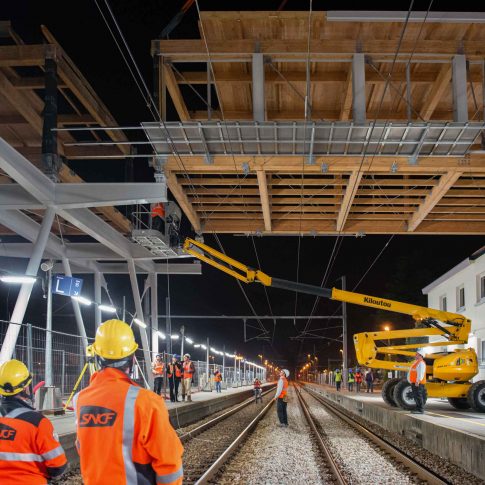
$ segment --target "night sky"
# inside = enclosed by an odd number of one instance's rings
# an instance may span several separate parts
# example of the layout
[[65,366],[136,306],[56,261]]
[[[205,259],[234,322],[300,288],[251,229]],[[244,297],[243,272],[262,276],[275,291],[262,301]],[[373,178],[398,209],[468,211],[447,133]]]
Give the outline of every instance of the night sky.
[[[82,2],[32,1],[3,2],[0,12],[1,20],[11,19],[14,28],[27,43],[41,42],[39,24],[46,25],[94,88],[120,125],[131,125],[152,119],[93,1]],[[367,271],[356,291],[426,305],[421,289],[482,246],[485,238],[477,236],[394,236],[343,237],[337,244],[338,251],[325,286],[339,286],[338,277],[347,276],[347,288],[352,290]],[[254,267],[259,266],[270,275],[320,285],[336,241],[335,237],[252,237],[223,235],[219,237],[228,254]],[[188,321],[173,320],[173,330],[183,323],[187,334],[197,341],[209,336],[214,347],[240,352],[254,359],[260,353],[291,368],[307,353],[313,353],[314,345],[321,363],[326,366],[327,360],[338,358],[340,345],[330,340],[311,340],[303,344],[290,340],[306,325],[305,321],[282,320],[277,322],[273,342],[252,341],[243,345],[243,323],[239,320]],[[204,265],[202,276],[169,276],[159,276],[159,313],[164,314],[168,285],[170,288],[172,314],[250,315],[251,311],[234,279]],[[152,75],[151,42],[182,6],[183,1],[143,0],[111,0],[111,6],[147,84],[151,86]],[[250,302],[260,315],[294,315],[296,294],[268,288],[270,309],[262,286],[244,286]],[[349,334],[381,326],[388,321],[394,328],[410,325],[410,320],[401,315],[348,306]],[[126,181],[126,163],[122,161],[71,161],[70,166],[87,181]],[[244,10],[277,10],[282,1],[230,2],[200,0],[202,10]],[[54,329],[74,331],[75,327],[70,302],[60,297],[54,297]],[[113,301],[120,306],[125,294],[129,311],[134,311],[128,277],[107,275],[107,279]],[[170,38],[199,38],[195,4]],[[44,326],[42,290],[37,284],[25,321]],[[2,285],[0,289],[0,319],[8,319],[15,303],[16,290]],[[431,11],[484,11],[473,2],[461,2],[449,8],[445,2],[433,1]],[[153,181],[153,175],[145,159],[136,159],[132,181]],[[365,2],[365,10],[408,10],[410,2],[382,2]],[[360,8],[350,2],[327,2],[313,1],[313,10],[354,10]],[[316,298],[298,294],[296,304],[297,315],[309,315]],[[320,301],[315,314],[330,315],[340,310],[337,302]],[[0,269],[16,272],[25,266],[23,261],[0,259]],[[89,336],[94,332],[93,309],[83,310]],[[284,10],[303,10],[308,8],[308,2],[289,0]],[[313,322],[312,329],[336,325],[335,321],[322,320]],[[91,277],[86,276],[84,294],[93,297]],[[413,10],[426,10],[430,2],[413,2]],[[337,329],[322,334],[334,339],[342,333]],[[213,237],[206,234],[205,243],[217,247]],[[272,335],[274,329],[272,321],[262,320]],[[168,120],[179,120],[172,108],[168,114]],[[257,335],[257,330],[249,329],[248,337]],[[202,357],[198,352],[194,348],[193,358]],[[298,248],[299,244],[299,275],[297,271]]]

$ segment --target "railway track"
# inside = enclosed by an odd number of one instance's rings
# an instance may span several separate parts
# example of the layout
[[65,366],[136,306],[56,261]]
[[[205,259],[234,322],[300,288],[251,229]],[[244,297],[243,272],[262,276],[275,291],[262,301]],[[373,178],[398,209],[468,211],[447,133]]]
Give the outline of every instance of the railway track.
[[[333,417],[346,423],[357,433],[371,442],[379,452],[397,463],[401,470],[406,470],[409,475],[411,482],[423,482],[433,485],[444,485],[450,483],[407,455],[390,443],[363,426],[351,417],[343,413],[331,403],[317,393],[309,389],[295,385],[298,397],[306,418],[320,449],[336,483],[341,484],[358,483],[346,467],[346,461],[336,453],[332,446],[332,442],[322,424],[314,415],[314,409],[303,396],[303,392],[307,393],[312,399],[322,406],[327,413]],[[376,483],[379,470],[373,470]],[[365,477],[361,476],[362,480],[365,484]],[[368,460],[373,460],[369,455]],[[353,458],[349,455],[348,460]]]

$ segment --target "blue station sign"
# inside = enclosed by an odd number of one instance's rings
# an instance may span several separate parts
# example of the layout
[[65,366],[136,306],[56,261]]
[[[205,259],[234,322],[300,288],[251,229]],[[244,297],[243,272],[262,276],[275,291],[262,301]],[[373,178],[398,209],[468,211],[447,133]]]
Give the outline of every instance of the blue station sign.
[[54,275],[52,283],[52,293],[61,295],[66,296],[80,296],[83,284],[83,279],[77,278],[61,275]]

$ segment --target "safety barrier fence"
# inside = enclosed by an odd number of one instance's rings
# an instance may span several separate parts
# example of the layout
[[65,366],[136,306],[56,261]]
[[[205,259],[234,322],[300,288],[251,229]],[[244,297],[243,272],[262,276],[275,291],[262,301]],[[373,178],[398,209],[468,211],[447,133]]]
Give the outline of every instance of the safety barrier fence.
[[[80,335],[53,330],[49,332],[44,328],[28,323],[19,324],[0,319],[0,344],[4,341],[10,323],[18,328],[19,332],[12,357],[25,363],[33,375],[33,386],[46,381],[46,344],[48,332],[50,333],[52,362],[52,385],[58,388],[65,399],[70,394],[82,372],[87,360],[84,340]],[[264,371],[249,365],[245,366],[239,362],[235,364],[234,359],[218,357],[219,362],[214,362],[211,355],[209,367],[205,360],[193,360],[195,371],[192,386],[194,391],[209,391],[215,389],[214,374],[217,368],[223,376],[222,383],[222,388],[237,387],[252,383],[256,377],[264,380]],[[133,369],[132,377],[136,382],[145,387],[148,381],[142,350],[136,352],[136,364]],[[89,384],[90,373],[86,370],[81,379],[78,390],[82,389]],[[166,367],[167,363],[171,361],[173,353],[160,352]],[[168,384],[165,373],[164,378],[164,387],[168,395]],[[158,353],[149,352],[153,363]],[[88,338],[88,344],[93,342],[93,338]]]

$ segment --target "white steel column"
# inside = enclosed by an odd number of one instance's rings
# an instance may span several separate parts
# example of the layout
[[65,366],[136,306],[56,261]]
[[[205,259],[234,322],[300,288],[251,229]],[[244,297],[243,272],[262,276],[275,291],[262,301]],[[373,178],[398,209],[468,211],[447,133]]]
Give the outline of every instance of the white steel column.
[[468,122],[468,112],[467,89],[466,56],[461,54],[453,56],[452,65],[452,78],[453,100],[453,121],[465,123]]
[[[21,287],[11,319],[2,346],[0,353],[0,363],[10,360],[13,353],[23,320],[32,291],[33,283],[24,283]],[[36,277],[39,267],[47,242],[55,215],[54,209],[48,208],[45,212],[38,236],[34,244],[33,251],[26,270],[25,275]]]
[[366,119],[366,104],[365,81],[365,57],[363,53],[356,53],[353,55],[352,68],[352,93],[353,97],[352,101],[353,119],[354,123],[365,123]]
[[102,323],[102,318],[101,311],[99,308],[99,304],[102,304],[101,297],[102,299],[101,292],[101,272],[94,272],[94,291],[95,301],[98,305],[95,305],[95,326],[96,330]]
[[252,89],[253,111],[253,121],[263,122],[266,120],[265,105],[265,90],[264,67],[264,59],[262,53],[253,53],[252,58]]
[[[83,339],[84,347],[85,349],[88,345],[88,342],[84,325],[80,307],[79,302],[71,298],[71,301],[79,333]],[[65,256],[62,260],[65,275],[71,277],[72,277],[72,273],[69,261]]]
[[[141,300],[139,290],[135,267],[134,260],[132,259],[128,259],[128,268],[136,312],[137,318],[146,324],[144,318]],[[153,376],[151,372],[151,360],[147,335],[146,328],[139,327],[140,331],[143,352],[145,363],[145,374],[151,388],[153,386]]]
[[158,323],[158,298],[157,277],[157,273],[149,273],[149,280],[151,295],[150,301],[151,303],[151,316],[152,338],[152,352],[155,354],[159,353],[159,339],[157,331],[159,330]]

